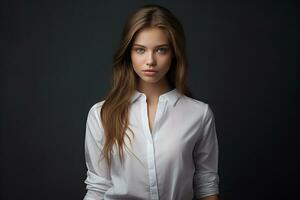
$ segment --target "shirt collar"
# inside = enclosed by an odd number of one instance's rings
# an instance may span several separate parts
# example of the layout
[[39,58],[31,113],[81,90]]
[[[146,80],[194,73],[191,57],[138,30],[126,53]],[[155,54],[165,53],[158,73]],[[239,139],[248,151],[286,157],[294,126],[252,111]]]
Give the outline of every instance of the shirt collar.
[[[181,95],[176,88],[173,89],[160,95],[159,97],[159,101],[167,101],[171,104],[169,105],[175,106],[175,104]],[[146,95],[144,93],[140,92],[137,90],[135,90],[134,93],[131,98],[131,103],[135,102],[137,100],[141,100],[146,101]]]

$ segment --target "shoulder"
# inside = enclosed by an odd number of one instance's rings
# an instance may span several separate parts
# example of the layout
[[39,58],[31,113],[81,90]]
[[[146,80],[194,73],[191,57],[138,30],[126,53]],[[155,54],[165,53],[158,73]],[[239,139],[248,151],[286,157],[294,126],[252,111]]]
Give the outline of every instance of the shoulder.
[[102,101],[97,102],[92,105],[89,110],[89,114],[92,114],[96,112],[100,112],[101,108],[105,101],[106,100],[102,100]]
[[188,110],[190,112],[195,114],[202,121],[213,116],[213,113],[210,107],[209,103],[205,102],[201,100],[189,97],[185,95],[182,95],[182,104],[183,108]]
[[102,100],[102,101],[97,102],[92,105],[89,109],[87,117],[87,123],[92,124],[97,124],[101,126],[100,113],[102,106],[105,101],[106,100]]
[[182,106],[183,106],[188,109],[191,109],[198,112],[205,113],[209,106],[209,104],[205,102],[198,99],[192,98],[185,95],[182,95],[182,100],[181,102]]
[[101,145],[103,145],[104,132],[100,116],[100,111],[104,101],[100,101],[100,102],[95,103],[90,107],[87,115],[86,124],[86,130],[85,134],[86,140],[86,144],[87,146],[92,144],[96,144],[99,149]]

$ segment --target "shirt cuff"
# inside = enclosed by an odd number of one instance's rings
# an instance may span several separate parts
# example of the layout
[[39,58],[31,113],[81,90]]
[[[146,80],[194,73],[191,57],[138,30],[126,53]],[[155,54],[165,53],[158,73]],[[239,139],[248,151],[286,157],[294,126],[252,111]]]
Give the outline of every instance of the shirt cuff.
[[194,177],[193,182],[194,180],[194,195],[197,199],[212,195],[219,194],[219,177],[217,172],[208,172],[204,173],[198,172],[196,170]]
[[84,199],[85,200],[94,200],[103,199],[104,195],[107,190],[113,186],[112,182],[89,171],[87,171],[87,177],[85,181],[86,185],[86,189],[88,190]]

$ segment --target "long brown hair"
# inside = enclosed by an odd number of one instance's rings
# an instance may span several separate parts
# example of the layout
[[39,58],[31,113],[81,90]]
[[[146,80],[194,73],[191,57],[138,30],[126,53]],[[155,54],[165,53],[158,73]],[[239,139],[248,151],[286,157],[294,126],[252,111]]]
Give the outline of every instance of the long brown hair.
[[185,35],[182,26],[175,16],[167,9],[158,5],[146,5],[139,8],[129,16],[123,29],[120,45],[113,57],[112,76],[112,87],[106,96],[100,112],[102,124],[104,131],[105,141],[103,149],[103,154],[109,166],[111,166],[111,162],[112,150],[114,145],[118,146],[119,157],[122,161],[124,159],[123,155],[124,135],[131,139],[126,133],[127,128],[131,131],[134,136],[133,132],[128,126],[128,109],[132,95],[133,95],[137,85],[138,77],[134,71],[132,65],[130,52],[134,38],[140,29],[151,27],[157,27],[165,30],[168,34],[169,41],[171,41],[174,58],[173,59],[169,70],[166,75],[169,83],[172,88],[176,88],[178,92],[187,96],[192,97],[192,95],[186,84],[188,63],[187,62],[185,46]]

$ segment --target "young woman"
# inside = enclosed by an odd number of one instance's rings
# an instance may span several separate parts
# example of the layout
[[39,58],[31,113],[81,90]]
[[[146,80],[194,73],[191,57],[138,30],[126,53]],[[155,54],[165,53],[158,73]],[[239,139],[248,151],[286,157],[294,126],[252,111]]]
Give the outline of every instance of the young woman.
[[194,199],[217,200],[219,191],[218,160],[218,144],[213,113],[208,104],[193,98],[186,84],[187,72],[187,62],[185,50],[185,38],[183,29],[180,23],[170,11],[163,7],[156,5],[146,5],[136,10],[129,18],[123,30],[121,45],[114,56],[113,65],[113,76],[112,87],[105,99],[92,106],[88,114],[86,125],[85,146],[85,152],[87,169],[87,177],[85,181],[87,190],[84,200],[92,200],[105,199],[110,200],[119,199],[140,200],[144,199],[155,200],[188,200]]

